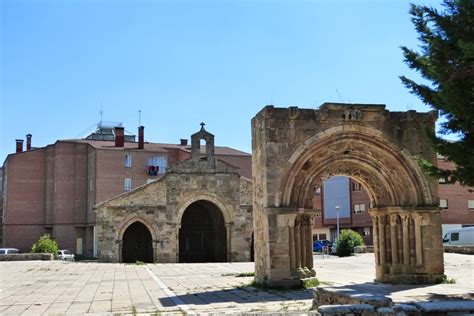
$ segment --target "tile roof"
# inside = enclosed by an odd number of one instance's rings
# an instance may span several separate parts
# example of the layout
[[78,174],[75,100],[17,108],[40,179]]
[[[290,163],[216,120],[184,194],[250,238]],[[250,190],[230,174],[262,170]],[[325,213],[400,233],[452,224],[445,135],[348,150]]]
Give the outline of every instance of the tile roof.
[[[139,151],[137,142],[125,142],[123,147],[115,147],[115,142],[113,141],[92,140],[86,139],[67,139],[58,141],[62,142],[73,142],[86,143],[97,149],[122,150],[131,150],[135,149]],[[184,146],[177,144],[153,143],[145,142],[144,145],[146,151],[161,152],[165,153],[168,149],[181,150],[187,152],[191,152],[191,145]],[[215,155],[219,155],[222,156],[226,155],[233,156],[246,156],[250,158],[251,154],[235,149],[225,146],[215,146]],[[205,151],[205,147],[201,147],[201,152],[204,153]]]

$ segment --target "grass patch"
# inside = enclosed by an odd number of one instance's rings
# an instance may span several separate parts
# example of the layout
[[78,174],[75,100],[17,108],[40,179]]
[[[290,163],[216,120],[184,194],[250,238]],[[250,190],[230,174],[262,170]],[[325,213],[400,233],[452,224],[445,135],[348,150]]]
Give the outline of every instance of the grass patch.
[[242,272],[244,273],[239,273],[234,276],[238,277],[254,277],[255,275],[255,273],[253,272]]
[[141,261],[137,260],[135,264],[138,265],[144,265],[145,263]]
[[456,284],[456,280],[453,278],[449,278],[445,275],[444,274],[443,278],[442,278],[440,283],[443,284]]
[[[247,287],[252,287],[259,290],[268,291],[276,291],[280,292],[305,289],[313,288],[323,283],[318,280],[319,279],[313,278],[302,280],[303,282],[299,285],[296,284],[292,287],[286,287],[270,285],[265,279],[263,282],[258,282],[254,280],[248,283],[242,283],[236,288],[243,289]],[[249,276],[248,274],[244,276]]]
[[223,277],[230,276],[234,276],[237,274],[233,273],[222,273],[221,276],[225,276]]
[[265,281],[263,282],[259,282],[253,281],[248,285],[257,289],[268,291],[275,291],[282,292],[286,291],[297,290],[303,288],[300,286],[295,286],[290,288],[278,286],[270,285]]
[[318,279],[314,278],[311,278],[303,280],[303,287],[307,289],[316,287],[316,286],[320,285],[320,281]]
[[137,311],[135,306],[133,304],[132,307],[132,315],[135,316],[137,315]]

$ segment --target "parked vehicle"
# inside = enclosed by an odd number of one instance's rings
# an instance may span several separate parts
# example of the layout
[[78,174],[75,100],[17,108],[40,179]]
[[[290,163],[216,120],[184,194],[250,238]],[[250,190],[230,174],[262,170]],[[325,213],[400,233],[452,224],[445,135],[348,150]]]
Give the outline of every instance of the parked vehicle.
[[72,253],[68,250],[58,250],[57,255],[58,259],[61,260],[70,261],[74,261],[74,254]]
[[324,249],[324,247],[328,247],[328,249],[331,249],[332,243],[331,241],[327,240],[317,240],[313,242],[313,251],[318,252],[322,252]]
[[19,252],[19,250],[15,248],[0,248],[0,255],[13,254],[18,254]]
[[460,228],[449,230],[445,235],[443,239],[443,245],[445,245],[474,246],[474,227],[467,227],[463,228]]

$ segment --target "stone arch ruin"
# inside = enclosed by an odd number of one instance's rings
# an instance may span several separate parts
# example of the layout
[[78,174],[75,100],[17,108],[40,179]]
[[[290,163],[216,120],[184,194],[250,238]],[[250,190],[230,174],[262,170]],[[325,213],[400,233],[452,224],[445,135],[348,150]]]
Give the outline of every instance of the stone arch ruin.
[[362,184],[370,196],[371,204],[369,212],[373,221],[376,264],[376,280],[381,282],[414,283],[433,283],[442,278],[444,273],[438,191],[437,182],[425,176],[416,161],[418,157],[434,162],[436,157],[429,145],[425,129],[433,129],[437,113],[393,112],[386,111],[384,105],[370,105],[325,103],[317,110],[310,109],[266,107],[252,119],[254,195],[254,213],[256,280],[276,285],[290,286],[304,278],[314,276],[311,229],[314,215],[321,211],[313,209],[312,200],[315,188],[319,187],[324,180],[336,175],[349,176]]

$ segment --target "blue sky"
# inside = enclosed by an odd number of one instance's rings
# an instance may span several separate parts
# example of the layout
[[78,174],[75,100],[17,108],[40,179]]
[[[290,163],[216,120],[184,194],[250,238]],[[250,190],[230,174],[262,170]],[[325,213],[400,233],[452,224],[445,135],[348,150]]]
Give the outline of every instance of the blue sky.
[[[403,87],[398,77],[403,74],[416,79],[417,75],[404,64],[400,46],[418,47],[417,35],[410,21],[408,1],[272,1],[266,0],[244,1],[157,1],[68,0],[41,1],[3,0],[1,4],[1,138],[0,161],[15,150],[15,138],[24,138],[27,133],[33,134],[33,146],[44,146],[58,140],[85,136],[100,119],[99,111],[103,106],[104,120],[124,122],[125,129],[135,134],[141,109],[146,141],[177,143],[199,129],[199,122],[204,121],[208,130],[216,135],[216,143],[251,152],[250,120],[266,103],[281,107],[296,106],[313,109],[325,102],[382,103],[391,111],[430,110]],[[438,1],[421,3],[438,6]]]

